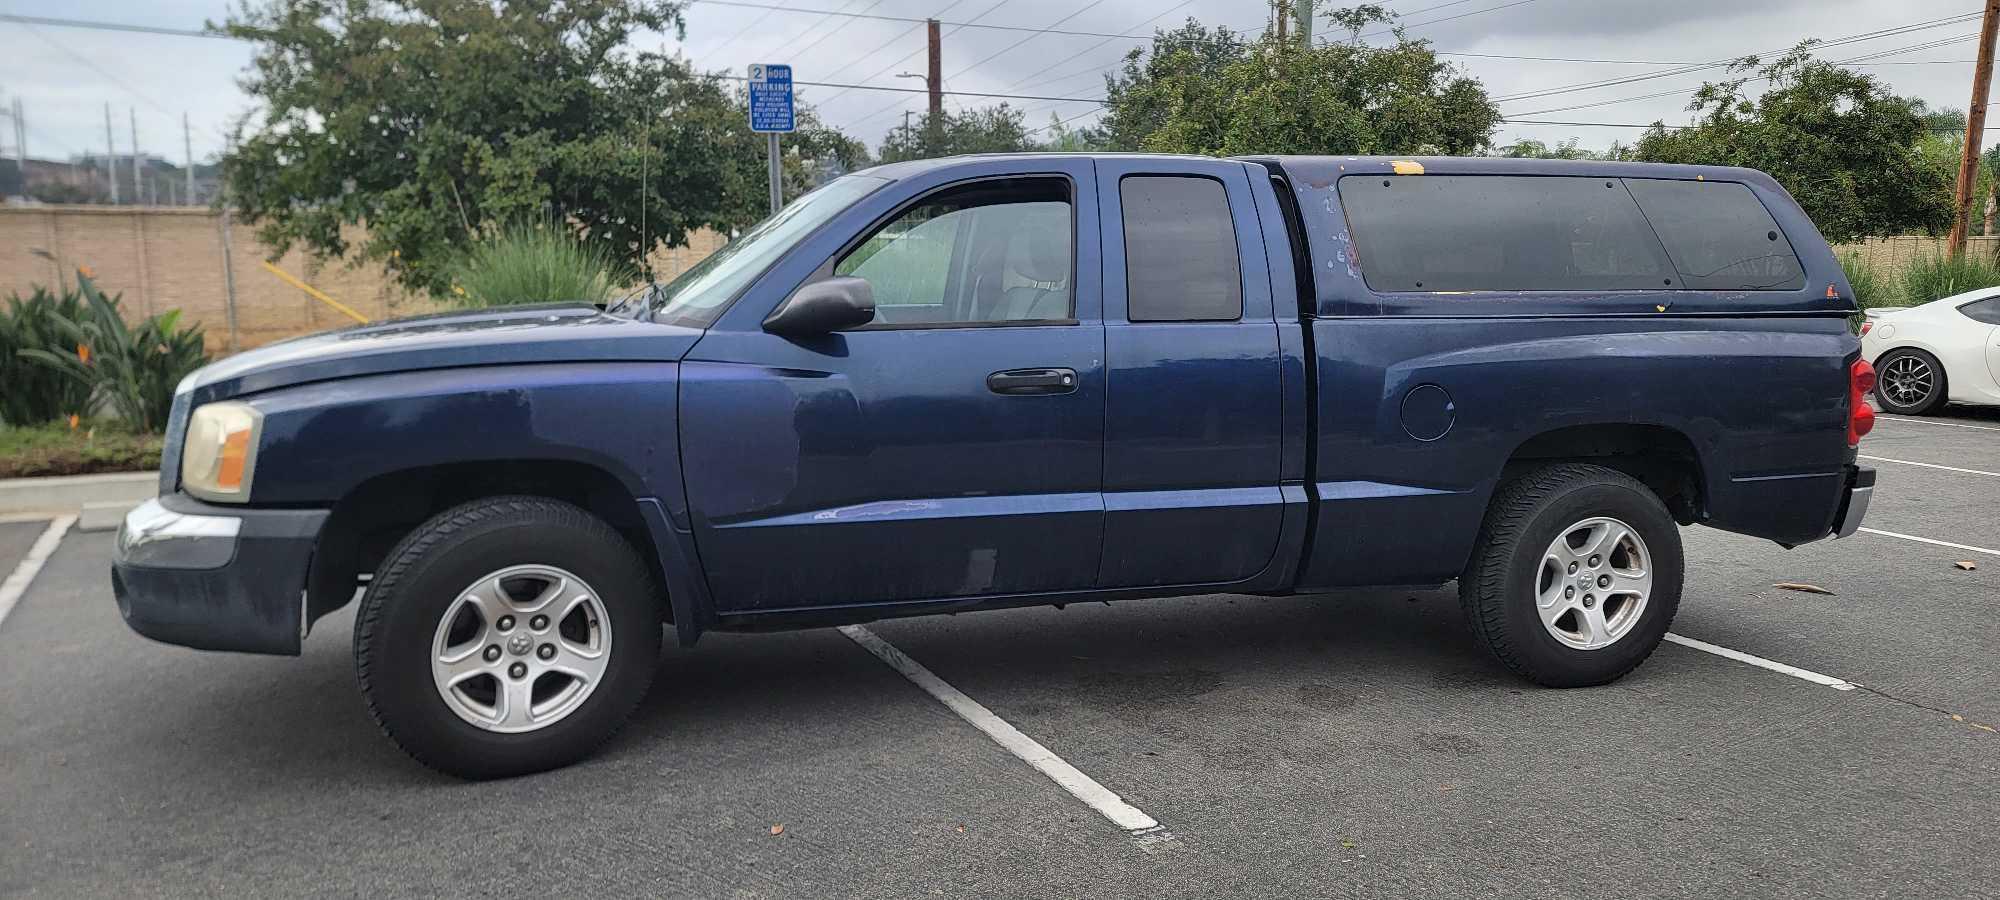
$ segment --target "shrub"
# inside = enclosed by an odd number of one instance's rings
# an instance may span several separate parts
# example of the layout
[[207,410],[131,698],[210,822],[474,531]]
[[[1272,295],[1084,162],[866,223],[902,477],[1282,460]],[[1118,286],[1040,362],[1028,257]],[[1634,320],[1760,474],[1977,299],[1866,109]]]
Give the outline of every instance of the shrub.
[[1954,256],[1933,252],[1911,263],[1901,274],[1901,301],[1907,305],[1918,305],[1970,290],[2000,284],[2000,266],[1988,259],[1965,252]]
[[201,328],[180,329],[178,309],[147,318],[136,326],[127,326],[119,312],[116,299],[105,297],[88,277],[79,277],[78,289],[88,306],[80,315],[55,319],[70,346],[84,349],[61,353],[35,349],[23,351],[22,356],[61,372],[89,389],[94,402],[104,403],[132,427],[148,433],[161,429],[168,418],[174,391],[181,379],[208,361]]
[[1853,293],[1856,305],[1863,310],[1880,306],[1899,305],[1901,298],[1896,286],[1873,264],[1857,252],[1851,251],[1840,256],[1840,262]]
[[456,260],[451,268],[452,295],[449,299],[462,305],[479,307],[571,301],[601,304],[629,274],[606,248],[585,243],[566,229],[546,224],[510,225],[486,236]]
[[24,356],[24,351],[39,350],[57,354],[75,354],[75,344],[56,322],[76,319],[85,308],[80,292],[65,289],[59,294],[37,285],[25,301],[17,294],[10,294],[5,310],[0,312],[0,424],[18,426],[48,422],[74,414],[89,414],[90,387]]
[[135,433],[130,427],[120,422],[82,420],[75,427],[66,422],[19,427],[0,427],[0,478],[73,475],[94,473],[155,470],[160,466],[162,439],[160,435]]
[[1839,260],[1853,293],[1857,311],[1851,318],[1850,324],[1857,330],[1865,317],[1865,311],[1875,307],[1900,305],[1901,299],[1899,290],[1877,267],[1858,252],[1851,251],[1840,256]]

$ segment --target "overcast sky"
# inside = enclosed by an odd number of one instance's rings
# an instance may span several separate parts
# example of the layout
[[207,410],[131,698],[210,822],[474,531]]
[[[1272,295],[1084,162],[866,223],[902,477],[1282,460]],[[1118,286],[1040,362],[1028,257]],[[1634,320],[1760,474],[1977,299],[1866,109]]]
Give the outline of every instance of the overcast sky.
[[[1979,11],[1973,0],[1395,0],[1412,37],[1428,38],[1439,52],[1645,61],[1631,64],[1451,56],[1497,98],[1774,50],[1808,37],[1832,39]],[[206,159],[220,151],[229,123],[251,107],[235,83],[251,57],[251,46],[224,40],[95,31],[0,22],[0,102],[18,96],[25,107],[30,155],[56,159],[105,146],[105,104],[110,103],[121,152],[136,109],[140,149],[179,161],[183,155],[181,116],[189,117],[194,157]],[[907,23],[695,3],[687,8],[685,42],[657,34],[640,39],[644,46],[674,45],[703,68],[739,73],[750,62],[790,62],[797,80],[921,87],[921,80],[894,78],[898,72],[922,72],[924,31]],[[1051,113],[1092,122],[1090,98],[1102,96],[1101,74],[1141,41],[944,26],[943,70],[947,89],[1082,99],[1017,101],[1034,125],[1047,125]],[[1261,0],[745,0],[808,10],[833,10],[983,24],[1148,35],[1155,25],[1176,25],[1186,18],[1256,31],[1267,20]],[[1820,55],[1838,60],[1960,37],[1949,45],[1886,56],[1865,68],[1900,93],[1962,110],[1968,100],[1977,19],[1827,48]],[[1719,73],[1707,71],[1500,103],[1505,116],[1568,122],[1617,123],[1686,122],[1686,93]],[[226,16],[228,0],[0,0],[0,13],[192,28]],[[808,87],[799,96],[818,105],[826,121],[876,145],[905,109],[922,111],[921,95]],[[1551,143],[1573,137],[1592,149],[1638,136],[1638,128],[1507,125],[1496,135],[1496,145],[1531,137]],[[1560,110],[1668,91],[1673,95]],[[958,98],[953,103],[986,104],[986,99]]]

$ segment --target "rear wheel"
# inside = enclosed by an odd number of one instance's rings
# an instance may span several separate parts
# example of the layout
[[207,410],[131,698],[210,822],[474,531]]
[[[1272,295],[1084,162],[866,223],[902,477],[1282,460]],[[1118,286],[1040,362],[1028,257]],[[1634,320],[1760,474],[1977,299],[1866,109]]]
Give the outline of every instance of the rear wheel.
[[1878,376],[1875,391],[1877,401],[1885,411],[1906,415],[1925,415],[1935,411],[1944,404],[1947,393],[1947,385],[1944,370],[1936,358],[1923,350],[1904,348],[1891,351],[1878,358],[1876,366]]
[[660,637],[659,595],[648,569],[622,536],[599,519],[569,504],[539,498],[505,497],[474,501],[444,512],[418,528],[390,553],[364,594],[355,633],[358,678],[372,715],[387,735],[418,761],[447,773],[475,779],[517,775],[565,765],[589,755],[621,726],[648,688],[656,664]]
[[1503,483],[1493,499],[1467,571],[1460,579],[1460,601],[1472,629],[1502,663],[1532,681],[1552,687],[1589,686],[1615,681],[1644,661],[1662,640],[1676,612],[1681,592],[1683,561],[1678,527],[1657,495],[1632,477],[1600,465],[1558,464],[1532,470]]

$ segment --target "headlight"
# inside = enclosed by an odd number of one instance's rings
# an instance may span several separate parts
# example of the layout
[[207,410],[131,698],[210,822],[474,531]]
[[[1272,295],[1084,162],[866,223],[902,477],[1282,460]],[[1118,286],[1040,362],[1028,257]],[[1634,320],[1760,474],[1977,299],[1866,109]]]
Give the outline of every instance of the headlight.
[[187,425],[181,462],[181,482],[185,490],[201,499],[219,502],[244,502],[249,498],[262,422],[262,414],[247,404],[236,402],[208,403],[195,409]]

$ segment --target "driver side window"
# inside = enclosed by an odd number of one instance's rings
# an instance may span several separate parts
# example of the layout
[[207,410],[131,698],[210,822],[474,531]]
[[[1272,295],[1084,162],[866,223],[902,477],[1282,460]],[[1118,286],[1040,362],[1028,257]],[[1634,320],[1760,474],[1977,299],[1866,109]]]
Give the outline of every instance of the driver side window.
[[1073,229],[1069,185],[1065,179],[1043,177],[993,180],[952,188],[926,197],[901,212],[836,263],[833,274],[863,278],[870,283],[876,304],[875,326],[939,326],[1004,323],[1066,322],[1073,319]]

